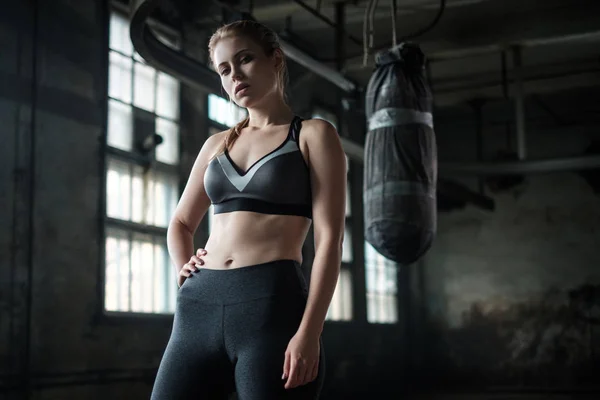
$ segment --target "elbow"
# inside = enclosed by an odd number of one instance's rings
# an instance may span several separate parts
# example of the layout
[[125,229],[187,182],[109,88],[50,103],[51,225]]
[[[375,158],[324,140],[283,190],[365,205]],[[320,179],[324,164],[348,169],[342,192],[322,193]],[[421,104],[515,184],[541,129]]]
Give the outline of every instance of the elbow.
[[167,230],[167,235],[186,233],[192,236],[192,238],[195,232],[194,232],[185,222],[178,218],[174,216],[169,223]]

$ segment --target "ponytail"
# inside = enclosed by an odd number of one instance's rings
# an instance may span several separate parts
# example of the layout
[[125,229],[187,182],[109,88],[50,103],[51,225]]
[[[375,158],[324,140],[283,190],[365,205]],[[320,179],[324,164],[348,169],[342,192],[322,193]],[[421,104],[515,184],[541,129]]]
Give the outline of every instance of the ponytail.
[[249,116],[237,124],[232,127],[227,133],[222,143],[213,157],[214,158],[221,154],[223,154],[225,150],[229,151],[237,139],[240,135],[243,128],[247,127],[249,122]]

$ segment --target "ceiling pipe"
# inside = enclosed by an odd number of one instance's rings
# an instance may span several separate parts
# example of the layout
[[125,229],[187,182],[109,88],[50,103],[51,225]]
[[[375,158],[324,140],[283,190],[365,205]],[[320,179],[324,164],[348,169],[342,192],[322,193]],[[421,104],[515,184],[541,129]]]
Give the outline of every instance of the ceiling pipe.
[[[212,70],[178,51],[172,49],[160,42],[147,25],[147,21],[156,6],[151,1],[145,1],[139,5],[131,19],[130,32],[131,39],[135,49],[149,64],[175,77],[184,83],[209,93],[220,93],[221,87],[218,75]],[[596,168],[600,168],[600,155],[583,157],[545,160],[493,163],[439,163],[440,174],[498,175],[577,170]],[[288,56],[293,59],[304,60],[302,64],[309,69],[314,68],[321,73],[328,75],[341,89],[349,92],[356,91],[356,86],[336,71],[321,64],[288,44],[283,44],[286,48]],[[349,157],[359,163],[364,163],[364,147],[346,138],[341,137],[342,146]]]
[[327,80],[346,92],[351,93],[359,90],[357,84],[350,80],[334,69],[320,62],[288,43],[284,40],[280,38],[280,43],[283,50],[287,57],[288,57],[309,70]]
[[203,91],[211,93],[220,93],[221,89],[221,84],[217,74],[206,66],[203,65],[194,59],[160,42],[147,24],[148,19],[157,6],[154,2],[146,1],[138,5],[131,19],[130,26],[130,35],[132,43],[135,49],[149,64],[162,71],[175,77],[185,84]]

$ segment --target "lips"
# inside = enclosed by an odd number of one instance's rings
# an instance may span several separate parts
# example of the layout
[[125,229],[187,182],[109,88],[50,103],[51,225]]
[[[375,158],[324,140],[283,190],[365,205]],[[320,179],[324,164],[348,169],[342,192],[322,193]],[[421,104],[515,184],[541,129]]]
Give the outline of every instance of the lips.
[[235,88],[235,94],[236,94],[240,91],[250,86],[246,83],[239,83]]

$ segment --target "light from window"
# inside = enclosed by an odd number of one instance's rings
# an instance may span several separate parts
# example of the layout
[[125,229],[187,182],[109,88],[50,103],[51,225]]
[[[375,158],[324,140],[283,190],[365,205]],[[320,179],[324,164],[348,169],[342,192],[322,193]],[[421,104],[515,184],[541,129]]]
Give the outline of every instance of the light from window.
[[232,127],[247,117],[247,110],[238,106],[234,102],[229,102],[225,99],[219,96],[212,94],[208,94],[208,116],[211,120],[228,127]]
[[132,110],[131,106],[109,98],[108,103],[108,126],[107,139],[108,145],[125,151],[132,151],[132,141],[133,121]]
[[109,73],[109,97],[120,100],[126,103],[131,103],[132,97],[132,73],[133,63],[132,59],[128,57],[111,50],[109,58],[110,62]]
[[345,231],[342,246],[342,262],[347,263],[352,263],[353,258],[352,243],[352,233],[349,224],[345,224]]
[[129,24],[128,20],[118,13],[111,13],[109,39],[109,47],[113,50],[120,52],[127,56],[131,56],[133,51],[133,46],[130,38],[129,29]]
[[179,82],[174,78],[162,72],[158,72],[157,89],[156,115],[174,120],[179,120]]
[[178,81],[170,75],[160,72],[148,65],[133,49],[129,35],[129,21],[118,13],[112,13],[110,30],[109,79],[109,97],[107,142],[109,146],[126,151],[132,151],[132,142],[134,129],[133,106],[156,114],[156,133],[164,137],[163,143],[156,147],[156,160],[170,164],[177,164],[179,160],[178,125],[179,111],[180,107],[179,96],[180,86]]
[[326,316],[326,320],[337,321],[348,321],[352,320],[352,284],[351,273],[349,269],[341,268],[335,291]]
[[[111,155],[107,157],[106,182],[106,213],[105,260],[105,309],[109,311],[152,313],[172,313],[174,309],[176,289],[176,280],[169,259],[165,240],[167,227],[178,200],[178,172],[180,139],[179,124],[179,84],[176,79],[151,67],[134,51],[129,35],[129,21],[121,13],[111,13],[109,45],[110,49],[109,60],[107,143]],[[158,133],[164,141],[155,148],[155,157],[161,164],[146,169],[136,161],[136,156],[127,153],[134,150],[134,132],[140,129],[136,115],[147,114],[139,109],[149,112],[154,120],[154,132],[140,132],[144,134]],[[115,148],[121,150],[118,159],[113,156]]]
[[[351,210],[351,201],[350,186],[350,182],[347,176],[346,193],[346,194],[345,216],[348,217],[352,215]],[[349,158],[345,155],[346,161],[346,172],[348,175],[350,167],[350,162]]]
[[155,86],[156,76],[156,70],[150,66],[137,61],[134,66],[134,91],[133,102],[135,106],[150,112],[154,112],[156,85]]
[[160,135],[163,139],[163,141],[160,145],[156,147],[156,159],[164,163],[175,165],[179,163],[179,125],[170,120],[159,117],[156,117],[155,123],[156,127],[156,133]]
[[150,170],[145,172],[141,166],[109,158],[107,170],[107,216],[112,218],[160,227],[167,227],[178,200],[177,181],[176,175],[170,175]]
[[107,230],[106,242],[105,307],[107,311],[158,313],[170,313],[174,312],[176,286],[174,272],[170,267],[166,244],[163,240],[159,241],[149,235],[133,234],[123,230],[111,228]]
[[365,260],[367,307],[367,318],[369,323],[393,323],[397,322],[397,264],[378,253],[369,243],[365,241]]

